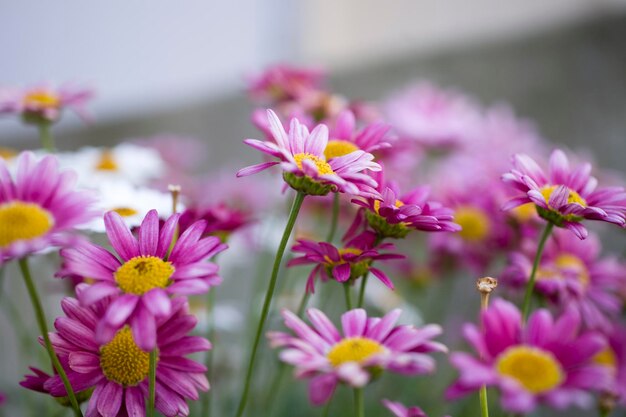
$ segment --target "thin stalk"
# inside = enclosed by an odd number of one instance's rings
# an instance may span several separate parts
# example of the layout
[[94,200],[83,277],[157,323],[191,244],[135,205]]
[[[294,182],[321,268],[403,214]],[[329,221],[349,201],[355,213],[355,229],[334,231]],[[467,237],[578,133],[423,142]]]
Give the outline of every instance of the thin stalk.
[[[208,338],[209,341],[213,341],[215,334],[215,323],[213,311],[215,302],[215,289],[211,289],[208,294],[207,299],[207,316]],[[211,416],[212,392],[214,390],[210,390],[203,396],[201,416],[206,417]],[[213,350],[208,350],[205,361],[205,365],[207,369],[207,376],[209,381],[212,381],[213,358]]]
[[362,277],[361,280],[361,284],[359,294],[357,307],[360,308],[363,306],[364,301],[365,291],[369,274],[367,271]]
[[331,221],[331,226],[329,230],[328,234],[326,238],[326,242],[332,243],[337,227],[340,204],[339,193],[334,193],[333,205]]
[[53,348],[50,340],[46,317],[37,291],[32,278],[28,264],[27,258],[23,258],[19,260],[19,266],[33,306],[40,331],[44,340],[44,344],[54,368],[61,379],[63,383],[72,408],[76,417],[82,417],[82,413],[71,385],[67,376]]
[[350,286],[351,285],[347,282],[343,284],[344,289],[344,293],[346,305],[347,310],[352,310],[351,290]]
[[149,396],[147,406],[146,417],[154,417],[155,413],[155,401],[156,379],[157,353],[157,349],[155,348],[150,352],[149,359]]
[[364,411],[364,407],[363,388],[354,388],[354,399],[355,417],[364,417],[365,413]]
[[41,145],[44,150],[49,153],[54,153],[56,150],[54,140],[51,132],[49,123],[39,123],[38,126],[39,133]]
[[283,234],[282,239],[278,248],[276,255],[268,288],[266,293],[261,315],[256,332],[252,350],[249,360],[246,375],[243,392],[239,403],[236,416],[241,417],[245,409],[249,393],[256,356],[262,333],[270,308],[283,255],[299,212],[305,197],[305,194],[298,192],[294,200],[286,227]]
[[487,394],[487,388],[484,384],[483,386],[481,386],[479,394],[480,400],[481,417],[489,417],[488,401]]
[[531,301],[536,279],[536,275],[543,251],[544,246],[551,232],[554,225],[550,222],[547,222],[546,226],[542,234],[539,242],[532,269],[529,281],[528,282],[526,288],[523,305],[523,321],[526,321],[530,312]]
[[327,402],[323,409],[321,416],[322,417],[327,417],[329,413],[330,408],[332,400],[332,396]]

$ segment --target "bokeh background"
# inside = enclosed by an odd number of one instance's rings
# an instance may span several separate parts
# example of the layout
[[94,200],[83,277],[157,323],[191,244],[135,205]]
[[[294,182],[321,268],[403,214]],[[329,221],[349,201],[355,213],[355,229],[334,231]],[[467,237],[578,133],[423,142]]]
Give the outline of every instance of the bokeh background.
[[[245,137],[260,137],[249,122],[252,106],[244,93],[245,77],[274,62],[285,62],[323,67],[329,71],[333,90],[348,97],[377,101],[416,79],[429,79],[443,86],[460,88],[486,105],[503,101],[511,104],[519,115],[534,122],[544,137],[563,146],[588,152],[604,168],[625,172],[626,143],[626,0],[499,0],[449,1],[403,0],[384,2],[373,0],[240,0],[235,2],[192,0],[177,2],[161,0],[90,2],[75,0],[53,2],[0,0],[0,85],[29,85],[45,79],[54,82],[71,81],[96,88],[97,97],[90,107],[96,121],[87,126],[71,115],[55,127],[58,148],[72,150],[82,145],[110,145],[129,138],[147,137],[164,132],[199,138],[209,145],[203,168],[216,170],[221,166],[243,166],[247,162],[256,162],[258,155],[245,149],[241,142]],[[0,342],[0,390],[18,392],[13,384],[26,370],[10,359],[15,354],[13,325],[0,316],[0,334],[9,336]],[[0,146],[31,148],[37,146],[36,131],[8,118],[0,118]],[[226,276],[224,299],[242,298],[243,278],[229,282]],[[282,407],[287,416],[300,403],[296,400]],[[222,306],[236,311],[243,305],[235,303]],[[450,299],[462,302],[462,291]],[[34,323],[26,311],[23,322]],[[624,238],[614,243],[624,248]]]

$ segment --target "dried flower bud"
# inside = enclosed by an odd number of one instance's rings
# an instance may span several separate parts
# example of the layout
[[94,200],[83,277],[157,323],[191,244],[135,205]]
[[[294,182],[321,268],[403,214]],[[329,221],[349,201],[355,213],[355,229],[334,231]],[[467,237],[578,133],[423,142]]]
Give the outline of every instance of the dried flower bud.
[[497,279],[490,277],[483,277],[478,279],[476,284],[477,288],[478,291],[483,294],[489,294],[497,287],[498,283]]

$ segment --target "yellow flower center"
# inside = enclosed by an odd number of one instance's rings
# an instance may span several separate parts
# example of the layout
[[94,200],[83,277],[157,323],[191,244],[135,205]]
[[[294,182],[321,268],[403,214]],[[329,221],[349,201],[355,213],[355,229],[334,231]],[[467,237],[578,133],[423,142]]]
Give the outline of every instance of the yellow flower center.
[[24,106],[30,107],[49,108],[56,108],[60,107],[61,101],[59,97],[55,94],[51,92],[40,90],[34,91],[28,94],[23,98],[23,102]]
[[496,365],[496,370],[501,374],[512,378],[516,380],[527,390],[535,394],[542,393],[553,389],[561,384],[564,378],[563,371],[561,366],[552,353],[536,348],[524,346],[516,346],[508,349],[499,356]]
[[162,259],[152,256],[138,256],[129,260],[119,267],[114,274],[115,279],[118,285],[124,292],[138,295],[142,295],[150,290],[154,288],[164,288],[169,285],[171,276],[174,272],[174,268],[170,262],[163,261]]
[[120,168],[114,158],[113,152],[107,150],[102,152],[100,158],[97,163],[95,169],[102,171],[116,171]]
[[487,237],[491,229],[491,223],[489,218],[484,211],[478,208],[470,206],[461,206],[455,210],[455,220],[462,228],[459,234],[464,240],[475,242],[480,241]]
[[0,147],[0,158],[5,160],[9,160],[15,158],[15,156],[19,153],[15,150],[10,148],[4,147]]
[[582,284],[588,285],[590,281],[590,278],[588,270],[584,262],[579,258],[571,254],[560,254],[554,262],[557,267],[561,269],[568,269],[575,270],[579,273],[578,276]]
[[613,371],[616,371],[617,367],[617,358],[614,351],[611,347],[607,347],[595,355],[591,360],[596,364],[608,367]]
[[293,156],[298,167],[298,168],[302,170],[302,162],[305,160],[309,160],[313,162],[317,168],[319,175],[334,174],[334,172],[329,164],[324,160],[316,156],[309,153],[298,153]]
[[356,248],[352,248],[346,247],[348,248],[342,248],[338,249],[339,254],[340,258],[337,262],[332,261],[330,257],[326,255],[325,254],[324,259],[327,261],[325,262],[331,266],[338,265],[344,263],[345,263],[345,261],[343,257],[344,254],[348,253],[356,255],[360,255],[362,252],[362,250]]
[[50,213],[37,204],[15,201],[0,205],[0,247],[5,247],[19,240],[26,240],[36,238],[44,235],[54,226],[54,220]]
[[536,211],[534,203],[527,203],[516,207],[512,211],[513,216],[520,222],[525,223],[531,220],[536,215]]
[[111,341],[100,348],[100,366],[104,374],[108,380],[116,382],[124,386],[135,386],[147,378],[149,374],[149,353],[142,350],[138,347],[133,338],[130,328],[127,326],[117,332]]
[[134,215],[138,213],[138,211],[132,208],[128,207],[116,207],[118,208],[114,208],[111,210],[119,214],[120,216],[125,217],[129,217]]
[[330,140],[325,148],[324,153],[326,160],[342,156],[347,155],[359,149],[354,143],[344,140]]
[[[374,208],[377,214],[379,214],[379,212],[381,205],[381,201],[379,200],[375,200],[374,203]],[[395,205],[396,208],[399,208],[403,206],[404,204],[402,201],[398,200],[396,200]]]
[[362,337],[353,337],[349,338],[346,338],[334,345],[327,355],[327,357],[333,367],[337,367],[347,362],[362,362],[376,354],[384,352],[384,347],[374,340]]
[[[569,193],[567,201],[569,204],[576,203],[584,207],[588,206],[586,202],[575,190],[568,189]],[[551,196],[554,191],[559,186],[555,185],[547,186],[543,187],[540,191],[544,198],[547,204]]]

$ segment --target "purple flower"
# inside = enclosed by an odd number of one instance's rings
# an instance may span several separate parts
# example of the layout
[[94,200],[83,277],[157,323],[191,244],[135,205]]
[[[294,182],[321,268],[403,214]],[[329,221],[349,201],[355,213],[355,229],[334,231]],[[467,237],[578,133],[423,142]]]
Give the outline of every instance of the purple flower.
[[65,108],[69,108],[79,115],[83,120],[88,121],[90,118],[85,109],[85,105],[93,96],[93,91],[89,89],[66,85],[56,88],[49,85],[42,85],[20,90],[18,89],[8,89],[0,90],[0,114],[5,113],[11,113],[19,115],[27,122],[32,123],[49,123],[56,122]]
[[397,417],[428,417],[424,411],[420,408],[416,406],[408,407],[399,402],[393,402],[383,398],[382,402],[384,406],[388,409]]
[[[593,235],[583,241],[571,238],[564,232],[555,232],[544,249],[536,276],[535,290],[562,309],[576,307],[587,327],[606,331],[612,327],[611,321],[619,315],[623,303],[616,294],[620,284],[626,281],[626,266],[614,258],[600,258],[601,247],[598,238]],[[509,264],[502,274],[501,281],[519,289],[525,287],[531,272],[534,255],[534,247],[536,240],[532,240],[532,250],[512,253],[509,258]]]
[[199,221],[190,226],[179,238],[169,252],[180,215],[174,214],[160,227],[156,209],[147,214],[138,230],[138,240],[134,237],[119,214],[111,211],[105,215],[106,234],[118,257],[98,245],[86,243],[61,251],[64,258],[64,272],[69,275],[88,277],[97,282],[93,285],[81,284],[76,288],[78,297],[82,304],[87,306],[107,296],[116,295],[99,321],[96,333],[98,343],[107,343],[114,337],[117,331],[129,324],[137,344],[146,351],[152,350],[156,342],[156,320],[168,316],[172,310],[172,295],[201,294],[221,283],[217,265],[206,261],[228,247],[215,237],[202,238],[206,225],[206,221]]
[[320,405],[326,402],[332,395],[338,383],[342,382],[354,387],[362,387],[378,374],[385,370],[406,375],[426,374],[435,370],[435,360],[426,354],[434,351],[447,352],[446,347],[439,343],[429,340],[441,333],[441,328],[437,325],[429,325],[420,329],[409,325],[394,326],[402,311],[393,310],[381,318],[368,318],[364,309],[350,310],[342,315],[342,333],[338,330],[322,312],[316,309],[310,309],[306,312],[313,327],[307,325],[291,312],[283,310],[282,314],[285,320],[285,325],[294,332],[295,336],[281,332],[269,332],[268,337],[273,348],[283,348],[279,358],[283,361],[295,366],[295,377],[300,378],[310,378],[309,397],[313,404]]
[[256,149],[279,159],[279,161],[266,162],[241,169],[237,174],[238,177],[251,175],[276,165],[280,164],[284,172],[283,178],[292,188],[309,194],[324,195],[333,190],[358,195],[374,195],[376,182],[362,171],[368,170],[377,171],[381,169],[379,165],[373,161],[374,157],[369,153],[358,150],[337,158],[327,161],[324,154],[328,141],[328,128],[324,125],[319,125],[311,132],[296,119],[292,119],[288,135],[284,129],[279,119],[273,111],[268,110],[268,116],[271,125],[271,129],[275,142],[248,139],[243,142]]
[[305,254],[289,261],[288,266],[311,264],[316,264],[308,278],[306,287],[307,291],[313,293],[315,280],[318,275],[324,283],[331,277],[341,283],[351,280],[355,280],[369,272],[373,274],[390,289],[394,289],[393,284],[387,275],[379,269],[372,266],[372,262],[399,259],[403,259],[404,255],[392,253],[383,253],[379,251],[396,249],[394,245],[390,243],[376,244],[376,235],[372,232],[365,232],[350,240],[343,248],[338,248],[329,243],[300,239],[297,244],[293,246],[292,251]]
[[592,358],[606,346],[606,339],[600,334],[592,331],[580,332],[580,316],[574,309],[569,309],[555,320],[547,310],[541,309],[532,313],[526,325],[522,324],[521,312],[511,303],[497,298],[481,316],[482,331],[474,324],[466,324],[463,330],[466,339],[478,353],[478,358],[463,352],[454,352],[449,359],[459,372],[458,380],[448,389],[447,395],[451,400],[480,389],[482,385],[498,387],[501,392],[502,407],[507,411],[515,413],[530,413],[541,402],[557,409],[563,409],[571,405],[587,408],[594,403],[590,391],[606,388],[611,380],[605,367],[592,363]]
[[75,242],[77,238],[68,233],[75,227],[88,221],[96,215],[92,208],[93,200],[89,193],[75,191],[76,175],[71,171],[59,171],[57,160],[54,156],[47,156],[36,162],[33,153],[25,152],[18,157],[15,179],[10,173],[6,162],[0,158],[0,264],[12,259],[22,258],[52,246],[63,246]]
[[[105,298],[86,307],[81,306],[77,300],[66,297],[62,302],[62,307],[67,317],[60,317],[55,322],[56,333],[50,335],[53,347],[65,369],[73,389],[78,393],[94,388],[85,415],[89,417],[103,417],[144,416],[148,394],[149,353],[141,349],[128,326],[117,331],[109,342],[103,345],[96,341],[96,325],[109,310],[113,299]],[[157,354],[156,383],[156,409],[166,417],[183,416],[190,414],[186,399],[198,400],[198,390],[207,391],[210,387],[205,375],[206,367],[184,356],[194,353],[209,350],[212,346],[205,338],[187,335],[196,325],[197,319],[189,314],[186,298],[180,297],[172,300],[170,315],[159,318],[155,324]],[[45,382],[44,389],[56,397],[66,396],[66,392],[60,377],[56,376]]]
[[572,170],[566,156],[562,151],[557,149],[551,154],[548,175],[537,165],[535,161],[525,154],[516,154],[513,158],[513,168],[510,172],[503,175],[502,179],[516,189],[524,193],[512,199],[503,206],[503,210],[508,210],[523,204],[531,202],[535,204],[539,215],[556,226],[569,229],[581,239],[587,238],[588,232],[581,222],[585,219],[603,221],[616,224],[623,227],[626,223],[626,194],[622,187],[596,188],[597,180],[590,175],[591,165],[587,163],[583,164]]

